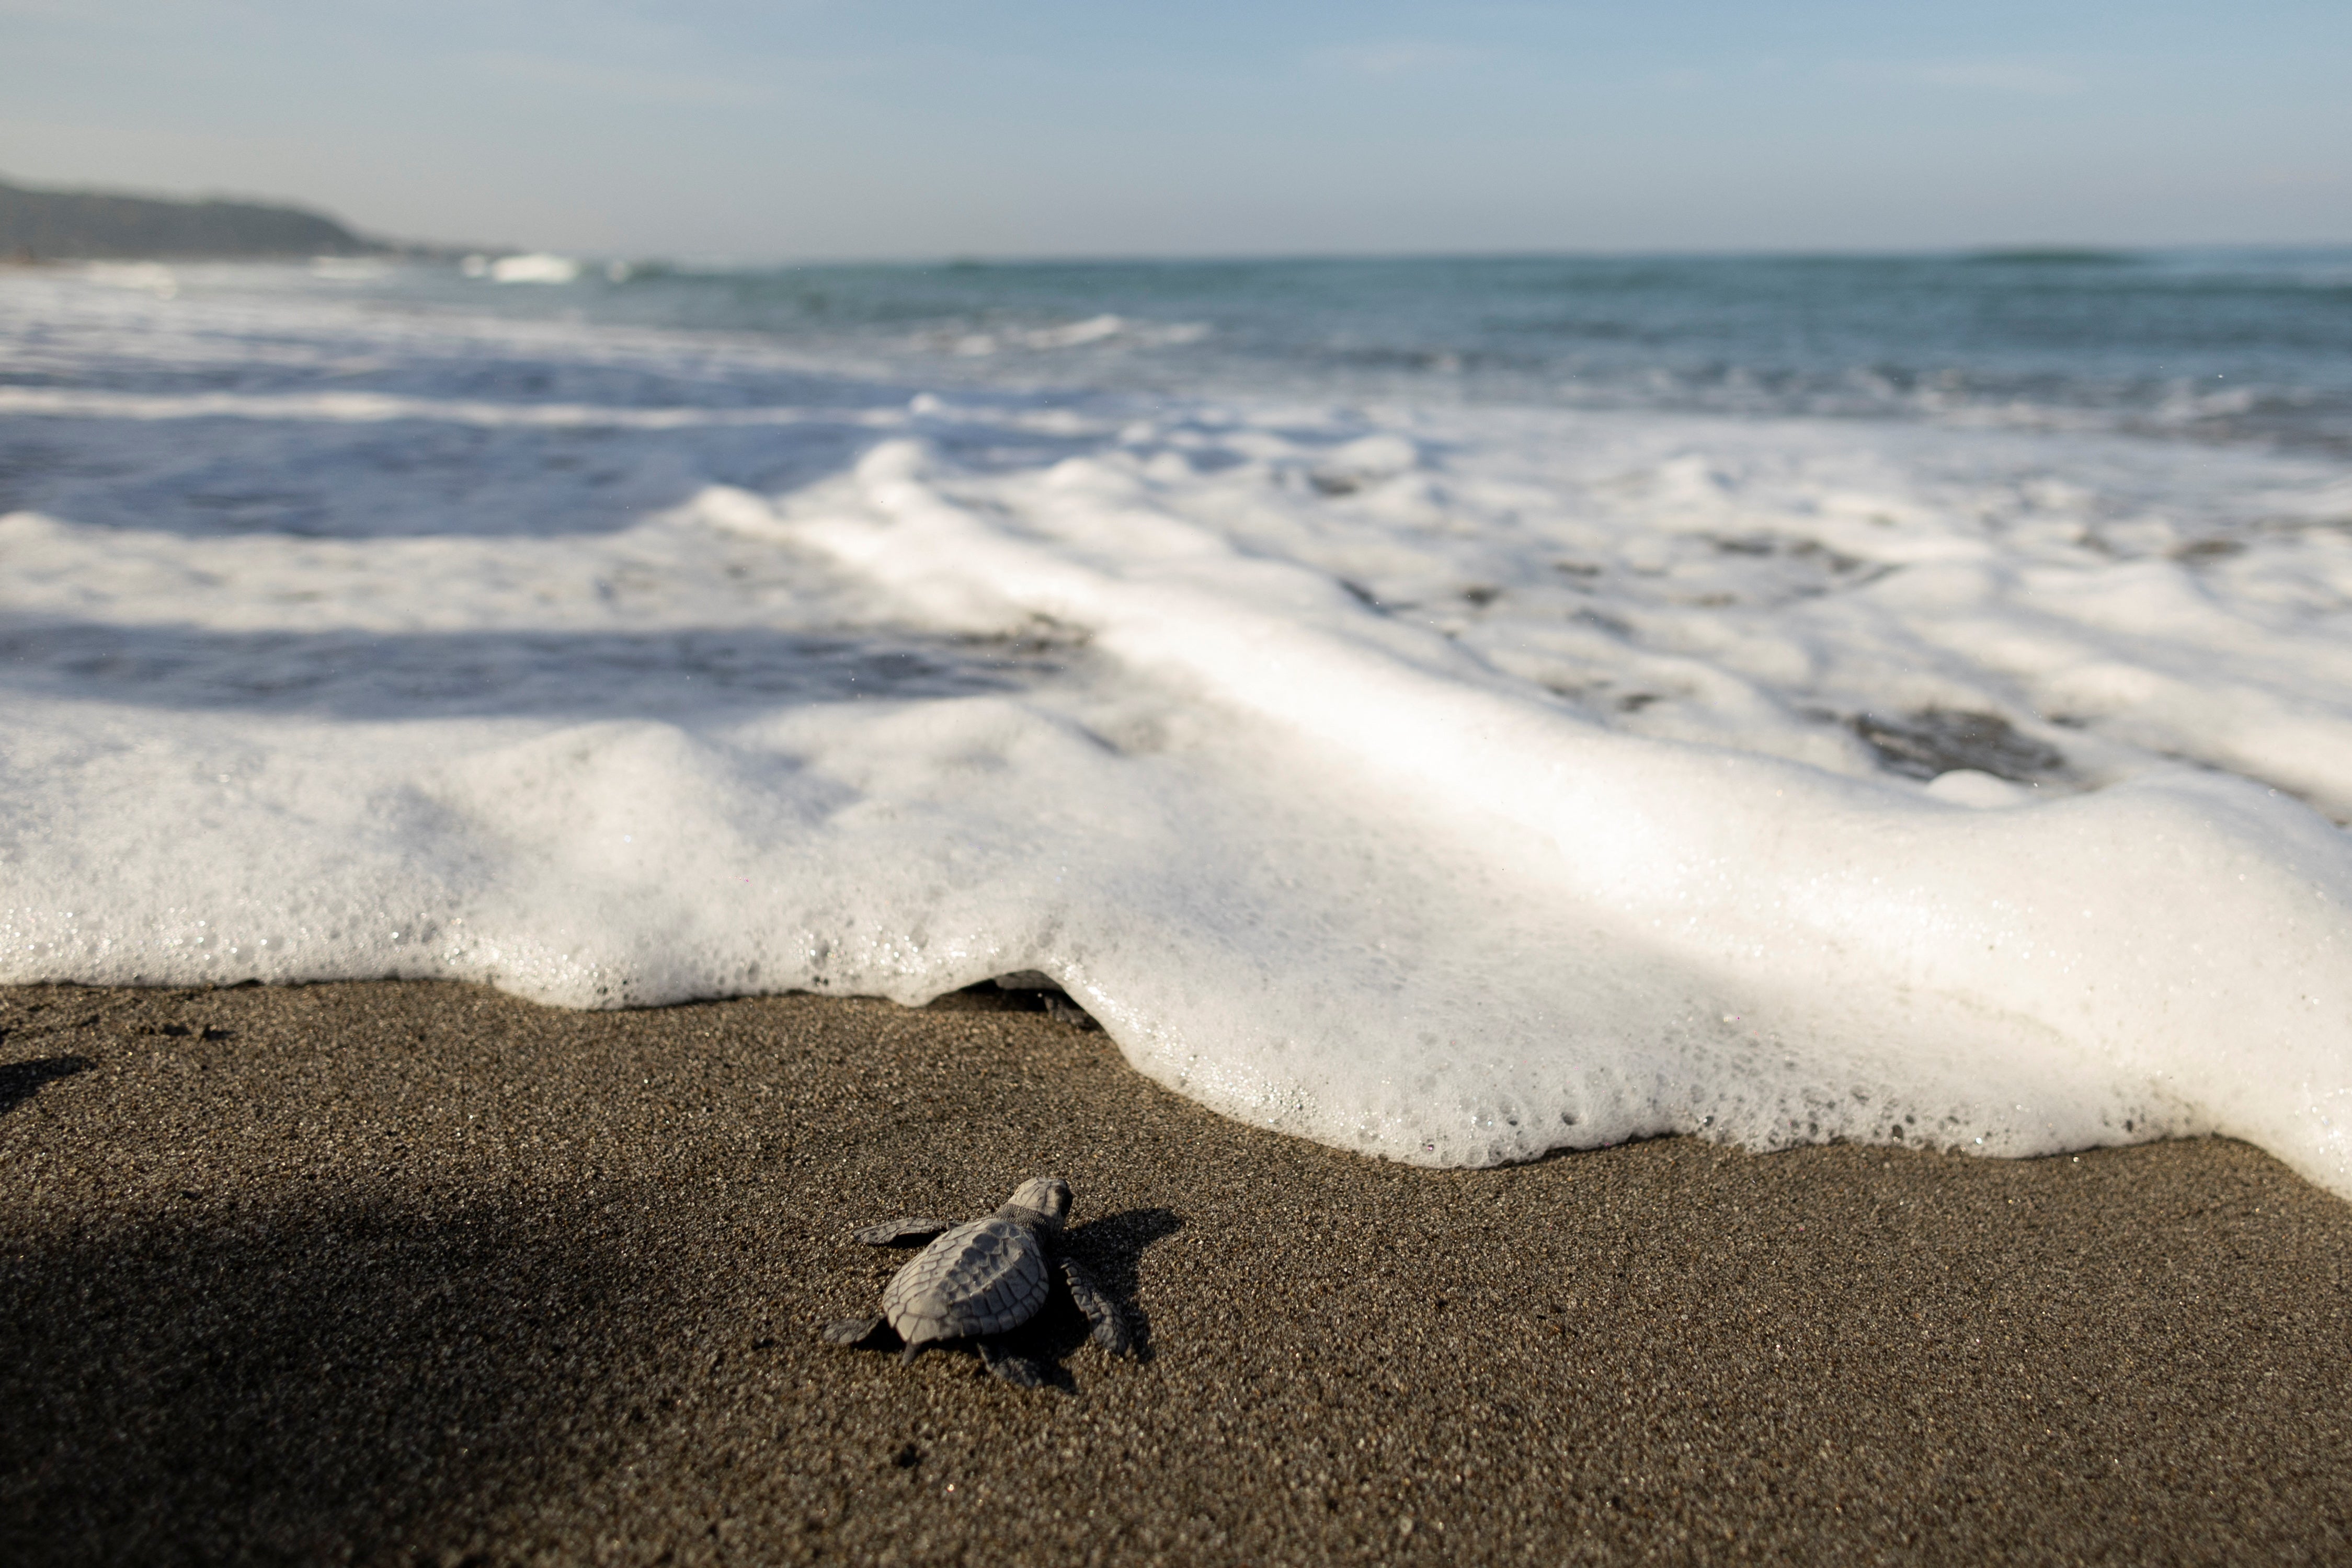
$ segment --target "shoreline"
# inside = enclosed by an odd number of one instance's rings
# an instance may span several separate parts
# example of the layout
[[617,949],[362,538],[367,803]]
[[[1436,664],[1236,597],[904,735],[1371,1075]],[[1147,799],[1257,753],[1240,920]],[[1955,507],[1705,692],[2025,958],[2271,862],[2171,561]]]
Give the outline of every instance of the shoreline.
[[[1131,1072],[1103,1035],[969,998],[924,1009],[798,996],[580,1014],[448,982],[379,982],[217,990],[0,988],[0,1198],[9,1314],[0,1540],[13,1561],[1203,1562],[1800,1561],[2332,1560],[2352,1552],[2352,1208],[2245,1145],[2208,1138],[2015,1162],[1843,1145],[1759,1155],[1672,1138],[1491,1169],[1436,1171],[1382,1163],[1228,1122]],[[1076,1187],[1073,1244],[1139,1322],[1145,1356],[1111,1362],[1066,1312],[1036,1331],[1062,1386],[1029,1393],[988,1380],[961,1352],[898,1364],[818,1344],[816,1324],[865,1311],[899,1258],[849,1244],[855,1226],[905,1211],[977,1214],[1038,1173]]]

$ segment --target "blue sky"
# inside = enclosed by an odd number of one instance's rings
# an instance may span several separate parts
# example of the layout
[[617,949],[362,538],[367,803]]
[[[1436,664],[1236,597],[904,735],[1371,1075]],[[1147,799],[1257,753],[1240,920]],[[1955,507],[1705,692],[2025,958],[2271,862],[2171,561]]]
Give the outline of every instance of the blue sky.
[[780,257],[1927,247],[2013,245],[2352,241],[2352,4],[1916,4],[1797,0],[1773,6],[1679,0],[1616,5],[1194,0],[1190,5],[925,0],[673,0],[669,5],[417,0],[0,0],[0,175],[31,182],[293,197],[388,235],[614,253]]

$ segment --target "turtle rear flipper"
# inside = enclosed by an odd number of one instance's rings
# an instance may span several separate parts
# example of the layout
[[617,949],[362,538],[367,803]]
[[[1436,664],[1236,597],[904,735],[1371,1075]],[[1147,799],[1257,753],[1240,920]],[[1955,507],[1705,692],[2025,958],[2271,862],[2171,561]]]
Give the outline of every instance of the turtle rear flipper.
[[1084,1267],[1066,1255],[1056,1260],[1072,1299],[1092,1325],[1091,1341],[1115,1356],[1132,1354],[1132,1334],[1122,1311]]
[[846,1348],[863,1347],[874,1343],[886,1327],[887,1318],[876,1317],[839,1321],[828,1324],[819,1331],[820,1337],[827,1343]]
[[1032,1388],[1045,1386],[1048,1381],[1045,1372],[1034,1360],[1010,1351],[992,1340],[982,1338],[973,1343],[986,1368],[996,1377],[1018,1386]]
[[854,1233],[854,1239],[867,1246],[904,1246],[929,1241],[950,1228],[950,1222],[919,1217],[906,1217],[862,1228]]

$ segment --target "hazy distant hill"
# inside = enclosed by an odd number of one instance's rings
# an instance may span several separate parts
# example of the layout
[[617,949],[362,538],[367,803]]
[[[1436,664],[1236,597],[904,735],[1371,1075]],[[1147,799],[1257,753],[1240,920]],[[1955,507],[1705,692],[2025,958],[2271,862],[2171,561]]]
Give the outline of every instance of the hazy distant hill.
[[301,209],[216,200],[186,202],[84,192],[33,190],[0,183],[0,259],[313,256],[380,254],[394,247],[360,237],[331,218]]

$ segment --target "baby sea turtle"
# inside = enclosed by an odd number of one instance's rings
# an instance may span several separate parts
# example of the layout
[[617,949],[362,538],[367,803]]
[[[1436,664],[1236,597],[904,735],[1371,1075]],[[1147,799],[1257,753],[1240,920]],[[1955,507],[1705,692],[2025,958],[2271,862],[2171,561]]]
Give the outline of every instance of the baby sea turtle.
[[992,1374],[1024,1387],[1044,1385],[1045,1369],[1006,1347],[998,1338],[1035,1318],[1050,1298],[1055,1272],[1092,1326],[1091,1340],[1113,1354],[1128,1354],[1132,1345],[1129,1329],[1118,1306],[1082,1266],[1059,1249],[1072,1199],[1071,1188],[1060,1178],[1040,1177],[1023,1182],[1006,1204],[990,1215],[954,1226],[934,1219],[910,1217],[863,1228],[855,1239],[870,1246],[929,1244],[894,1275],[882,1293],[882,1316],[832,1322],[821,1336],[835,1345],[858,1346],[879,1341],[887,1326],[904,1345],[902,1361],[910,1362],[933,1343],[969,1338]]

